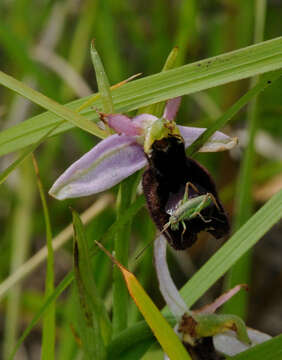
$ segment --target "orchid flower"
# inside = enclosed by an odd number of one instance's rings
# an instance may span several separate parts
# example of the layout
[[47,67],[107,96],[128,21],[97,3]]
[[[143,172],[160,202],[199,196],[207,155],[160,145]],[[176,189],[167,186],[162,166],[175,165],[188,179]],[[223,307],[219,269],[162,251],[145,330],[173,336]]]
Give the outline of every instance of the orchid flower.
[[[91,195],[107,190],[120,182],[127,177],[144,167],[147,163],[147,161],[145,153],[149,151],[152,140],[157,138],[158,134],[158,122],[173,122],[180,104],[180,97],[168,101],[161,119],[151,114],[144,114],[138,115],[132,118],[122,114],[102,114],[101,117],[117,134],[112,135],[103,140],[99,143],[91,150],[74,163],[60,176],[50,189],[49,194],[54,197],[60,200]],[[203,146],[200,150],[202,152],[214,152],[228,150],[236,146],[237,140],[217,131]],[[177,126],[178,130],[184,140],[186,149],[206,130],[204,128]]]
[[[231,298],[241,289],[246,287],[246,285],[238,285],[223,294],[210,304],[196,310],[190,310],[181,296],[174,283],[171,277],[167,263],[166,254],[167,242],[162,234],[154,241],[154,254],[156,271],[159,283],[160,290],[171,312],[174,316],[177,323],[174,329],[184,344],[188,352],[193,353],[197,359],[208,358],[203,356],[208,353],[210,358],[217,359],[223,359],[219,354],[223,354],[229,356],[233,356],[251,347],[270,339],[270,336],[253,329],[247,328],[243,321],[235,315],[215,314],[216,310]],[[168,360],[166,354],[164,359]]]

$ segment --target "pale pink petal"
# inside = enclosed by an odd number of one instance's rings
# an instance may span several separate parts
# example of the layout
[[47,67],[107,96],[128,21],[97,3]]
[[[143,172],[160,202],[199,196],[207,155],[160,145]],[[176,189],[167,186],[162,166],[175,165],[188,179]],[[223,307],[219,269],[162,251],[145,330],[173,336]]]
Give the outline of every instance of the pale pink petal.
[[240,284],[242,285],[238,285],[231,289],[226,292],[219,297],[212,303],[205,306],[200,309],[195,311],[196,312],[202,314],[211,314],[213,313],[221,306],[231,298],[241,289],[247,289],[247,285],[245,284]]
[[139,126],[133,122],[130,118],[124,115],[120,114],[109,114],[111,115],[106,115],[105,117],[109,126],[110,127],[115,130],[118,134],[124,134],[130,136],[136,136],[141,134],[142,130]]
[[154,121],[158,120],[159,119],[155,116],[151,114],[142,114],[135,116],[132,120],[132,121],[136,126],[141,128],[144,130],[151,125]]
[[188,308],[175,285],[171,277],[168,266],[166,258],[166,254],[167,242],[163,235],[157,237],[154,243],[154,255],[156,271],[158,279],[160,291],[170,310],[179,322],[184,313],[190,313]]
[[[198,152],[216,152],[228,150],[232,149],[238,143],[238,139],[235,137],[232,138],[219,131],[216,131],[201,148]],[[185,142],[185,147],[187,148],[207,129],[203,128],[191,127],[182,126],[178,126],[181,134]]]
[[101,192],[110,188],[138,170],[145,166],[147,161],[144,154],[142,147],[136,143],[136,139],[132,136],[120,135],[115,134],[107,138],[102,141],[68,168],[57,180],[48,193],[59,200],[70,198],[85,196]]
[[181,101],[181,97],[178,97],[168,100],[164,111],[163,117],[168,120],[171,121],[175,118],[177,113],[180,106]]

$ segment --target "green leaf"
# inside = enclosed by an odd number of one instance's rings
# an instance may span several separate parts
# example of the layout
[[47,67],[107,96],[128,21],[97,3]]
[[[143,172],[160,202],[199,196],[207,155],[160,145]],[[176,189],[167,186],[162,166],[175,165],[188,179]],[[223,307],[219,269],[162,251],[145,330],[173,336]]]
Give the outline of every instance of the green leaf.
[[[102,239],[103,244],[106,244],[109,240],[113,238],[118,231],[129,222],[132,220],[132,219],[145,204],[145,199],[144,195],[142,195],[138,197],[128,209],[124,211],[123,216],[117,219],[110,227],[105,234]],[[95,245],[90,249],[91,255],[94,255],[97,251],[97,245]]]
[[[113,336],[115,336],[127,327],[128,317],[128,292],[121,274],[117,268],[113,268],[113,273],[113,315],[112,319],[113,329]],[[136,195],[136,190],[139,183],[141,174],[140,171],[125,179],[119,186],[117,205],[117,221],[123,218],[125,212],[131,205]],[[126,224],[127,225],[122,226],[115,232],[114,243],[115,257],[123,266],[128,266],[129,249],[131,232],[131,221]]]
[[229,357],[229,359],[236,360],[256,360],[260,359],[267,360],[277,360],[282,359],[282,335],[279,335],[267,341],[257,345],[235,356],[231,357]]
[[8,177],[30,154],[32,154],[41,143],[61,124],[59,123],[52,128],[41,138],[34,144],[23,151],[23,153],[10,165],[0,174],[0,186]]
[[91,44],[91,48],[90,50],[92,62],[95,70],[97,83],[103,106],[102,111],[106,113],[114,113],[114,109],[113,104],[110,88],[110,84],[101,59],[95,47],[94,40],[93,40]]
[[62,105],[44,95],[25,84],[8,75],[1,71],[0,72],[0,84],[12,90],[18,94],[30,100],[36,104],[51,112],[59,117],[88,132],[94,135],[101,137],[105,137],[105,132],[102,130],[95,124],[79,114],[69,108]]
[[[150,76],[128,83],[114,91],[113,96],[115,112],[127,112],[144,106],[162,101],[179,96],[201,91],[216,86],[278,69],[282,67],[282,37],[280,37],[228,53],[194,63],[186,65]],[[59,121],[59,117],[48,112],[32,118],[22,123],[4,131],[0,135],[0,156],[18,150],[35,142],[48,131],[48,129]],[[90,108],[82,113],[90,120],[98,120],[97,112],[92,110],[101,107],[101,99],[97,99]],[[65,123],[55,130],[54,134],[60,133],[73,128],[73,124]],[[89,98],[85,98],[73,102],[67,105],[70,109],[77,108]]]
[[[256,244],[256,243],[275,223],[281,219],[282,215],[282,190],[276,194],[262,207],[216,252],[186,284],[182,289],[181,293],[188,307],[190,307],[216,282],[234,263],[252,247]],[[169,310],[165,309],[165,314],[167,314]]]
[[[180,292],[188,307],[191,307],[217,280],[247,251],[282,217],[282,190],[275,195],[260,209],[253,215],[251,219],[234,234],[217,252],[184,286]],[[144,333],[144,340],[149,338],[150,334],[146,332],[146,325],[141,322],[127,329],[128,333],[131,333],[133,338],[138,339],[139,326]],[[170,312],[166,306],[162,312],[166,317]],[[123,334],[119,334],[122,338],[118,341],[122,344],[122,339]],[[115,347],[115,342],[113,342],[110,347]],[[174,325],[174,319],[170,320]],[[279,341],[281,345],[281,337]],[[273,357],[268,358],[273,360]],[[270,347],[267,348],[269,352]]]
[[65,289],[69,286],[73,279],[73,273],[71,270],[64,278],[56,288],[52,294],[45,300],[42,306],[39,310],[35,315],[19,339],[9,358],[9,360],[13,360],[15,355],[17,351],[28,335],[29,335],[33,328],[44,314],[48,308]]
[[122,360],[130,360],[134,359],[135,360],[142,359],[145,354],[149,349],[151,347],[152,343],[151,339],[148,339],[143,341],[135,343],[134,347],[130,347],[125,351],[118,356],[116,354],[112,355],[115,357],[111,357],[111,355],[108,355],[109,359]]
[[[37,254],[24,264],[22,266],[19,270],[19,272],[16,272],[11,276],[4,281],[0,286],[0,301],[4,298],[9,290],[16,284],[24,279],[28,275],[38,267],[45,259],[39,258]],[[106,242],[113,238],[114,235],[119,228],[124,225],[134,217],[139,210],[144,206],[145,200],[144,196],[139,196],[129,208],[124,212],[123,217],[110,226],[110,227],[107,231],[103,237],[103,242],[107,243]],[[90,251],[92,256],[96,253],[97,247],[93,245]]]
[[[146,342],[151,339],[152,342],[155,341],[153,334],[148,324],[143,320],[142,320],[129,327],[118,334],[111,342],[107,348],[107,353],[109,358],[119,357],[122,358],[122,354],[125,353],[130,352],[130,349],[134,349],[139,343]],[[175,325],[175,318],[171,316],[165,318],[171,326]]]
[[[157,103],[143,107],[142,108],[138,110],[138,114],[147,113],[155,115],[157,117],[161,117],[163,113],[165,106],[165,102],[163,101],[158,103]],[[175,63],[178,53],[178,47],[174,47],[169,54],[163,67],[161,71],[162,72],[172,69],[175,67]]]
[[[51,303],[71,284],[74,278],[74,274],[71,270],[64,278],[49,297],[45,299],[41,307],[35,315],[32,320],[23,333],[18,341],[14,350],[8,360],[12,360],[14,356],[18,349],[26,338],[30,333],[33,328],[44,314],[48,308]],[[109,229],[106,234],[103,238],[103,242],[106,242],[113,237],[115,233],[120,226],[123,226],[135,216],[138,211],[144,206],[145,202],[144,196],[139,196],[136,200],[124,213],[123,217],[115,222]],[[96,245],[94,250],[92,247],[91,256],[92,256],[96,253],[97,247]]]
[[[248,135],[248,141],[241,160],[239,174],[237,181],[237,188],[235,194],[235,202],[234,211],[235,215],[233,228],[236,230],[242,226],[250,217],[254,211],[253,188],[253,173],[256,166],[255,155],[256,157],[255,142],[256,136],[260,123],[258,108],[258,97],[255,97],[249,104],[246,118]],[[252,264],[252,250],[243,256],[230,270],[225,279],[226,286],[232,288],[235,284],[242,283],[249,283],[251,278]],[[263,42],[266,16],[266,11],[267,5],[266,0],[257,0],[255,3],[255,30],[254,39],[255,43]],[[249,296],[246,292],[242,292],[229,301],[231,302],[224,304],[223,312],[235,314],[245,319],[247,315],[248,301]],[[259,80],[258,76],[251,78],[250,86],[251,88],[257,84]]]
[[191,359],[185,348],[176,334],[146,292],[133,274],[131,273],[114,258],[111,255],[102,245],[96,242],[99,247],[107,254],[118,267],[122,274],[126,283],[126,285],[131,296],[138,307],[144,318],[152,330],[156,338],[165,352],[171,360],[186,359]]
[[[40,178],[38,166],[35,157],[33,157],[33,161],[36,174],[38,187],[42,204],[44,216],[45,225],[46,229],[46,240],[48,252],[47,261],[47,265],[45,285],[45,300],[54,292],[54,256],[52,244],[52,233],[49,213],[43,186]],[[55,301],[49,304],[43,319],[42,345],[41,354],[41,360],[51,360],[55,358]]]
[[84,351],[89,359],[105,359],[106,355],[105,344],[109,341],[111,334],[110,322],[107,315],[104,305],[97,292],[96,286],[92,272],[90,260],[90,256],[87,242],[82,222],[78,214],[72,209],[73,218],[74,236],[74,272],[79,298],[80,305],[82,313],[81,320],[79,324],[81,332],[81,339]]
[[269,86],[282,75],[282,71],[277,71],[263,76],[261,80],[252,88],[248,91],[237,101],[204,132],[190,145],[186,152],[190,156],[195,154],[207,141],[213,134],[227,124],[228,121],[252,99],[254,98],[267,87]]

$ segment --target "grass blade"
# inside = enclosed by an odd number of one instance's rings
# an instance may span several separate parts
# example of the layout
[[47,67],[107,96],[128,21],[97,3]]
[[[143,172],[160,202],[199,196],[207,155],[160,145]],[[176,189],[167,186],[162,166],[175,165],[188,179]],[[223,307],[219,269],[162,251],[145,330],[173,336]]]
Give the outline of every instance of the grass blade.
[[5,181],[12,172],[24,161],[30,154],[34,152],[39,145],[58,127],[61,123],[58,123],[52,128],[41,138],[34,144],[26,149],[24,151],[16,160],[3,171],[0,175],[0,185]]
[[[49,213],[42,183],[39,175],[39,171],[37,163],[35,158],[33,155],[33,162],[37,178],[37,182],[41,200],[43,209],[46,231],[46,239],[48,252],[47,261],[47,267],[45,285],[45,299],[49,297],[53,293],[54,289],[54,256],[52,244],[52,233],[50,220]],[[41,354],[41,360],[51,360],[55,358],[55,302],[52,302],[47,309],[43,321],[42,343]]]
[[188,307],[192,306],[225,272],[261,238],[275,223],[281,219],[282,215],[282,190],[275,195],[260,209],[219,249],[215,255],[204,264],[201,268],[188,282],[181,291],[181,293]]
[[277,360],[282,359],[282,335],[279,335],[265,342],[247,350],[237,355],[230,358],[230,359],[237,360],[258,360],[256,359],[271,360],[275,359]]
[[[143,107],[139,109],[138,110],[138,114],[147,113],[152,114],[158,117],[161,117],[163,113],[165,106],[165,102],[163,101],[158,103],[157,103]],[[175,64],[179,51],[178,47],[174,47],[169,54],[161,71],[163,72],[174,68]]]
[[52,294],[45,300],[41,308],[40,309],[33,318],[29,325],[28,325],[18,341],[14,349],[9,357],[9,360],[15,359],[14,358],[14,357],[17,351],[23,342],[30,333],[33,328],[44,314],[47,309],[51,303],[55,301],[58,296],[69,286],[73,279],[73,273],[72,271],[67,275],[65,277],[56,288]]
[[[15,354],[23,342],[30,333],[33,328],[44,314],[49,305],[70,285],[74,278],[74,274],[71,270],[60,283],[56,288],[52,294],[45,300],[41,307],[23,333],[16,345],[12,353],[9,358],[9,360],[12,360]],[[115,233],[119,228],[121,226],[123,226],[134,217],[139,210],[144,206],[145,202],[144,196],[139,196],[133,204],[125,211],[124,215],[120,220],[115,222],[109,229],[106,234],[103,238],[103,242],[106,242],[113,237]],[[92,247],[91,255],[94,255],[97,249],[96,245],[94,250]]]
[[[17,202],[13,212],[13,216],[11,224],[11,238],[10,238],[12,247],[11,252],[11,262],[10,269],[11,277],[18,270],[28,256],[30,245],[32,226],[32,214],[35,198],[34,184],[33,186],[34,176],[30,159],[27,159],[22,165],[20,169],[21,185],[17,190],[16,198]],[[3,339],[3,359],[6,360],[14,347],[16,343],[18,335],[18,329],[20,321],[21,301],[23,290],[21,284],[19,284],[8,293],[5,318],[5,327]]]
[[[258,127],[259,127],[258,110],[258,97],[256,97],[250,102],[247,115],[248,137],[248,142],[241,162],[239,176],[237,183],[237,190],[235,196],[235,213],[234,230],[239,229],[249,218],[253,212],[253,200],[252,196],[253,174],[255,166],[255,139]],[[227,275],[226,282],[229,289],[239,283],[249,283],[251,276],[251,266],[252,258],[251,251],[247,253],[232,267]],[[244,292],[239,294],[238,294],[227,303],[224,307],[224,311],[230,313],[238,315],[240,317],[246,319],[247,311],[248,294]],[[264,28],[266,13],[266,0],[256,0],[255,29],[255,43],[259,42],[263,40]],[[251,78],[251,89],[259,81],[259,77]]]
[[18,94],[30,100],[36,104],[48,110],[67,121],[71,122],[74,125],[94,135],[101,137],[105,137],[105,132],[98,127],[95,123],[91,122],[84,117],[75,112],[68,108],[58,103],[23,83],[8,75],[1,71],[0,72],[0,84],[1,84],[17,93]]
[[184,359],[191,359],[189,355],[180,340],[171,327],[147,294],[134,275],[125,268],[114,258],[111,255],[102,245],[96,242],[96,243],[111,259],[119,269],[121,271],[127,286],[129,292],[149,326],[165,352],[171,360]]
[[[281,68],[282,64],[282,36],[262,43],[194,63],[186,65],[137,80],[127,84],[115,90],[112,95],[116,112],[125,112],[175,97],[185,95],[207,89],[213,87],[267,72]],[[46,133],[47,129],[59,121],[58,117],[48,112],[32,118],[23,123],[6,130],[0,133],[0,156],[27,146],[35,142]],[[84,112],[89,120],[98,120],[97,112],[91,109],[101,107],[101,102],[98,98],[92,105],[92,107]],[[55,130],[54,134],[58,134],[74,127],[72,124],[67,123],[60,126]],[[88,98],[84,98],[73,102],[66,106],[72,109],[80,106]]]
[[261,80],[252,88],[248,91],[234,104],[218,119],[203,133],[191,144],[187,151],[188,156],[194,155],[213,134],[227,124],[235,114],[244,107],[251,99],[255,98],[258,94],[264,90],[280,77],[282,76],[282,71],[277,71],[263,76]]
[[95,47],[94,40],[93,40],[91,44],[91,48],[90,50],[92,62],[95,70],[98,87],[102,102],[103,108],[102,106],[102,111],[106,113],[114,113],[114,109],[111,94],[109,81],[102,62],[100,57]]
[[111,334],[111,326],[103,303],[98,294],[91,267],[89,250],[82,222],[78,214],[72,209],[74,233],[74,272],[80,305],[82,314],[81,314],[79,326],[82,345],[86,356],[90,359],[105,359],[106,356],[105,345],[110,340]]

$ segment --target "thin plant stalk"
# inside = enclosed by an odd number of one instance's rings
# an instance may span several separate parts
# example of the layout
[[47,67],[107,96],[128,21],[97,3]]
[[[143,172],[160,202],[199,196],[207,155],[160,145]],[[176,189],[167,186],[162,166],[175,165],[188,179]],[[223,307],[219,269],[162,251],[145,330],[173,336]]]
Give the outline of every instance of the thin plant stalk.
[[[42,204],[45,222],[46,234],[46,240],[48,252],[47,259],[47,266],[45,284],[45,300],[53,293],[54,289],[54,253],[52,243],[52,233],[49,212],[42,182],[40,178],[38,166],[34,155],[32,156],[33,162],[37,179],[37,183]],[[49,306],[43,319],[42,343],[41,356],[41,360],[51,360],[55,358],[55,300]]]
[[[253,184],[253,172],[255,165],[255,153],[254,142],[258,126],[258,97],[256,97],[250,102],[247,115],[248,133],[248,144],[244,154],[237,184],[237,191],[235,197],[235,205],[236,215],[234,223],[234,231],[238,230],[250,217],[253,211],[252,182]],[[231,288],[237,284],[242,283],[249,283],[250,279],[251,263],[251,252],[247,252],[234,266],[229,273],[227,278],[228,288]],[[224,307],[225,312],[235,314],[243,318],[246,318],[248,298],[248,294],[246,292],[242,292],[229,301]],[[264,28],[266,13],[266,0],[256,0],[255,31],[254,42],[257,43],[263,41]],[[250,86],[253,87],[258,83],[259,77],[258,76],[252,79]]]
[[[19,168],[21,181],[17,194],[18,198],[14,213],[12,225],[12,233],[11,237],[12,247],[12,254],[10,270],[12,275],[25,261],[29,252],[30,245],[32,212],[34,201],[34,191],[32,167],[28,158]],[[20,302],[21,298],[22,286],[18,283],[14,288],[10,290],[7,300],[7,302],[3,350],[3,359],[7,360],[16,343],[17,335],[19,324]]]
[[[114,271],[113,298],[113,336],[115,336],[122,330],[126,329],[128,320],[128,291],[121,273],[119,269],[115,266]],[[139,174],[135,174],[120,183],[117,204],[117,220],[122,217],[124,212],[131,204],[135,196],[139,178]],[[127,225],[122,227],[116,234],[114,241],[115,257],[121,264],[127,267],[129,254],[129,243],[131,231],[131,221]]]

